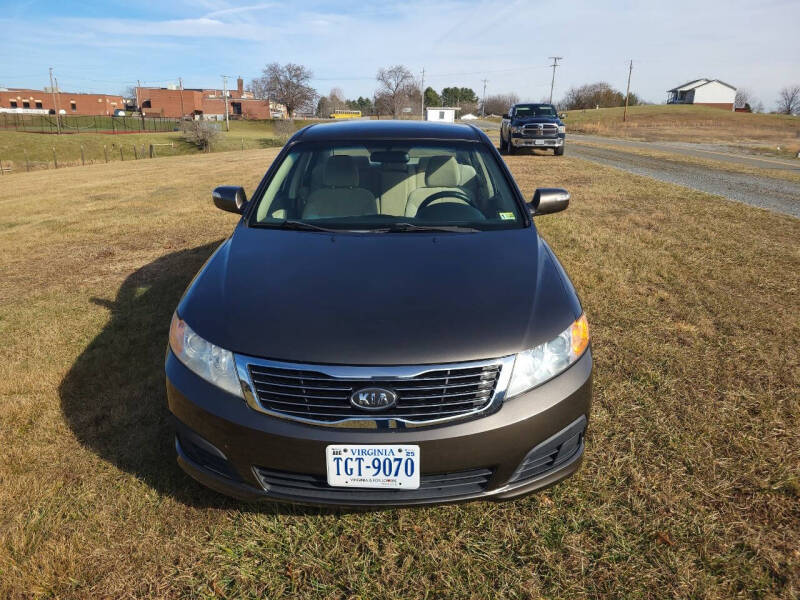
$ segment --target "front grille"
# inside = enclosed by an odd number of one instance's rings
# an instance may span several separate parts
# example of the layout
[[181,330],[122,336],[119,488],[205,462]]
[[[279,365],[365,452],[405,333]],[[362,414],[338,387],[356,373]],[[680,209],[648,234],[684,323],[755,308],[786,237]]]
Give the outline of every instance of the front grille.
[[[417,423],[457,417],[486,409],[492,401],[502,364],[495,363],[443,369],[434,367],[430,370],[410,377],[364,378],[335,377],[307,366],[302,370],[272,365],[248,364],[249,373],[258,401],[264,409],[292,417],[324,423],[330,423],[350,419],[397,419]],[[349,400],[355,391],[366,387],[388,388],[397,394],[397,402],[393,407],[377,412],[370,412],[354,407]]]
[[411,501],[438,501],[470,496],[484,492],[493,473],[492,469],[477,469],[452,473],[420,475],[420,487],[416,490],[405,490],[365,488],[342,488],[329,486],[325,476],[303,474],[272,470],[256,467],[254,470],[264,488],[273,497],[288,499],[340,503],[361,503],[380,502],[399,503]]
[[535,124],[525,125],[523,128],[523,135],[530,137],[551,137],[557,135],[558,131],[558,126],[555,124],[550,124],[547,123],[543,124]]
[[583,439],[587,421],[586,416],[582,416],[550,438],[539,444],[530,451],[523,460],[509,481],[511,483],[534,478],[551,470],[567,461],[581,451],[583,444]]

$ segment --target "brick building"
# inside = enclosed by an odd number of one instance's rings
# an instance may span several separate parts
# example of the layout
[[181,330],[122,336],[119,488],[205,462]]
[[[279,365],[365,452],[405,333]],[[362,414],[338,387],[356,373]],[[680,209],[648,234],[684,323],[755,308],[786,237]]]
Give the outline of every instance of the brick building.
[[0,111],[7,112],[42,114],[55,114],[58,110],[61,114],[74,115],[107,116],[113,115],[115,110],[126,108],[123,97],[115,95],[77,93],[58,91],[54,94],[48,90],[38,90],[14,88],[0,88]]
[[[213,119],[225,118],[225,97],[221,89],[187,89],[138,87],[136,101],[142,112],[147,116],[159,116],[177,118],[184,116]],[[243,78],[237,78],[237,88],[227,90],[228,115],[232,118],[257,119],[268,119],[279,114],[285,118],[285,108],[281,105],[261,99],[256,99],[252,93],[244,90]]]

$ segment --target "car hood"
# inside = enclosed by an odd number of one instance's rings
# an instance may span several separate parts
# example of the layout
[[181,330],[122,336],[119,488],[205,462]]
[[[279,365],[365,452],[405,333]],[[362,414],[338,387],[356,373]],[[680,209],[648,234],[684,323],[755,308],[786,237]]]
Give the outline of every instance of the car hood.
[[553,123],[560,124],[560,119],[556,117],[519,117],[518,119],[516,116],[513,120],[514,124],[521,124],[544,123]]
[[211,257],[186,291],[177,312],[202,337],[234,352],[266,358],[311,363],[366,365],[387,365],[456,362],[509,355],[555,337],[581,313],[577,298],[552,254],[533,228],[472,233],[430,233],[336,234],[240,227]]

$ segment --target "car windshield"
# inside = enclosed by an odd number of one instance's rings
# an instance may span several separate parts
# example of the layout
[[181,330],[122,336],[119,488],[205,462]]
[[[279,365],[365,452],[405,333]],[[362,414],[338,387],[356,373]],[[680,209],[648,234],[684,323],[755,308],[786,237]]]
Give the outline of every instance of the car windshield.
[[434,230],[443,231],[466,231],[519,228],[525,223],[508,181],[491,150],[478,143],[468,142],[404,141],[346,143],[340,142],[299,144],[284,156],[257,202],[250,225],[315,230],[321,229],[414,232]]
[[557,113],[554,107],[549,104],[532,104],[528,105],[519,105],[514,108],[514,116],[523,118],[530,117],[555,117]]

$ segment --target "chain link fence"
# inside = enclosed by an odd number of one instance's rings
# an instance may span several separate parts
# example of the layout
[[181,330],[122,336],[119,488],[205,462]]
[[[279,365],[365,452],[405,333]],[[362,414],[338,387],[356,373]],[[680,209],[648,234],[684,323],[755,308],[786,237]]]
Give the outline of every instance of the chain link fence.
[[57,133],[60,125],[61,133],[101,133],[114,134],[148,132],[165,132],[174,131],[179,128],[179,120],[165,117],[103,116],[59,115],[52,115],[25,114],[11,113],[0,113],[0,129],[41,133]]

